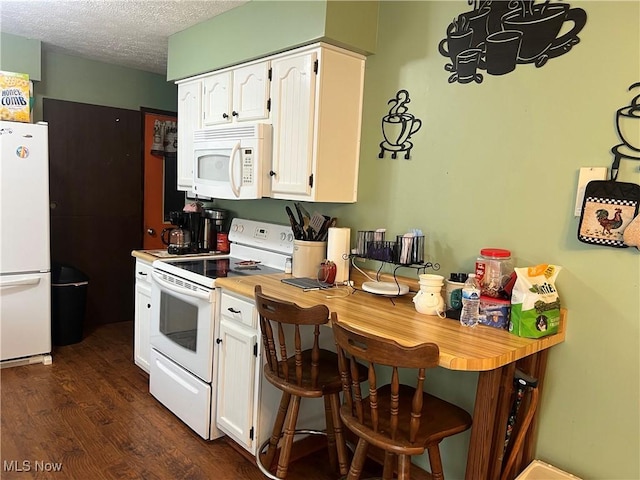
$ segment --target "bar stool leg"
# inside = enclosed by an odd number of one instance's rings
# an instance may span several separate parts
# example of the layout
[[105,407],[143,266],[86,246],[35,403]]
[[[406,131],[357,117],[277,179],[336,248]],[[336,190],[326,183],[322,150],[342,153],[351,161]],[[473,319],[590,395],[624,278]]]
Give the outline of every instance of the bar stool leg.
[[384,460],[382,478],[385,480],[393,479],[395,462],[397,456],[391,452],[385,451],[385,456]]
[[291,393],[283,392],[271,436],[269,442],[269,446],[263,463],[267,469],[270,469],[277,451],[277,447],[282,431],[291,397]]
[[346,480],[359,480],[362,474],[363,468],[366,458],[368,443],[363,439],[361,437],[358,441],[351,464]]
[[[328,445],[332,437],[329,436],[329,432],[335,432],[335,446],[337,453],[338,466],[340,474],[343,476],[347,474],[349,466],[349,460],[347,452],[346,441],[344,435],[342,422],[339,415],[340,403],[340,398],[338,393],[328,395],[328,401],[330,408],[330,415],[328,415],[326,420],[327,424]],[[329,444],[330,460],[334,449]],[[327,404],[327,397],[325,397],[325,409]],[[335,464],[332,465],[335,471]]]
[[438,444],[427,447],[430,466],[432,480],[443,480],[443,470],[439,448]]
[[282,440],[281,449],[278,461],[276,476],[280,478],[285,478],[287,473],[295,432],[296,425],[300,404],[301,397],[295,395],[291,395],[291,400],[286,418]]
[[409,455],[398,455],[398,480],[410,480],[410,476],[411,458]]

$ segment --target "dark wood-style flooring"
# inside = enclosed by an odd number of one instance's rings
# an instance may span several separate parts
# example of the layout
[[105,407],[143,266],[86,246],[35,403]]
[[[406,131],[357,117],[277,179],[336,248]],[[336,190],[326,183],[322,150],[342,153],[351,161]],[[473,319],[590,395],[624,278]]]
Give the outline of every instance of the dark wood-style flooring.
[[[150,395],[148,391],[148,376],[133,363],[133,326],[130,321],[99,326],[78,344],[54,348],[52,366],[38,364],[0,369],[1,402],[0,407],[1,426],[0,476],[3,480],[32,478],[43,479],[171,479],[260,480],[265,478],[253,463],[231,446],[228,440],[204,441]],[[327,480],[339,478],[329,469],[326,455],[319,453],[302,458],[292,465],[288,479],[293,480]],[[61,465],[61,471],[54,472],[56,462]]]

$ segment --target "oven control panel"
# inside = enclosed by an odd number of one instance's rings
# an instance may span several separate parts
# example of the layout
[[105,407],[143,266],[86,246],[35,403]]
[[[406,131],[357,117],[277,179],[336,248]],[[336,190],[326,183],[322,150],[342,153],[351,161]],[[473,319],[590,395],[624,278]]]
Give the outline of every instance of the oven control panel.
[[230,242],[252,247],[270,250],[284,254],[292,254],[293,250],[293,233],[290,225],[283,225],[244,219],[234,218],[232,221],[229,236]]

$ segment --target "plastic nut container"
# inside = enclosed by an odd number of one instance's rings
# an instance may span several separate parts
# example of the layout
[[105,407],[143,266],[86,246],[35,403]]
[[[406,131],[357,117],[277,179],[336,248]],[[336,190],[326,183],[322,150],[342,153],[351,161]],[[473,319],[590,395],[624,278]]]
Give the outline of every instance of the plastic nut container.
[[503,287],[505,286],[514,270],[510,251],[505,249],[493,248],[486,248],[481,250],[481,255],[476,261],[476,266],[475,271],[481,286],[481,295],[496,298],[502,298]]

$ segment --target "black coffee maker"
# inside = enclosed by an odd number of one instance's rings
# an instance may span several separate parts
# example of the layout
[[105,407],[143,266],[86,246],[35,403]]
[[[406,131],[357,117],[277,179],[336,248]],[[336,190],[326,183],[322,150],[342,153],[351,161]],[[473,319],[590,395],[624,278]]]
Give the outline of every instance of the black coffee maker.
[[177,255],[212,252],[216,252],[216,236],[219,231],[223,231],[224,227],[223,223],[226,216],[226,211],[213,209],[193,212],[175,211],[169,213],[169,220],[175,227],[163,229],[161,236],[163,243],[168,246],[168,253]]
[[185,224],[190,233],[191,240],[190,251],[189,253],[198,253],[206,251],[202,249],[202,236],[203,218],[201,210],[196,212],[182,212],[186,221]]

